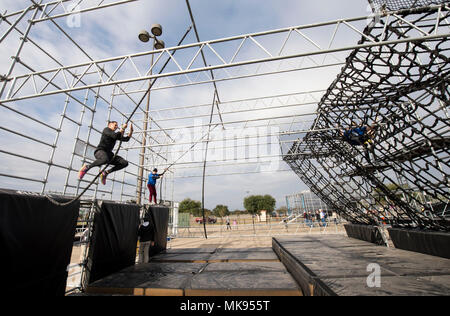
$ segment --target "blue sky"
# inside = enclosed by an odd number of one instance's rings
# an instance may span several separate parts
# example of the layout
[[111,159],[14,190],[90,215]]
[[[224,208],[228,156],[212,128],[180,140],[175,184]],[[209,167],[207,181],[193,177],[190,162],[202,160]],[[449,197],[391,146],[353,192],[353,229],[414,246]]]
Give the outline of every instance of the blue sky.
[[[368,14],[368,2],[363,0],[320,0],[316,1],[296,0],[190,0],[201,40],[209,40],[287,27],[327,21],[343,18],[364,16]],[[150,50],[149,45],[137,41],[137,35],[140,30],[149,28],[152,23],[159,23],[163,25],[164,32],[162,37],[167,47],[175,46],[190,24],[188,11],[184,0],[142,0],[137,2],[102,10],[81,14],[80,27],[73,28],[67,27],[67,18],[62,18],[57,21],[85,50],[94,59],[98,59]],[[266,174],[251,174],[244,176],[225,176],[207,178],[206,195],[206,207],[213,208],[218,204],[228,205],[231,210],[243,208],[242,201],[247,194],[272,194],[277,200],[277,207],[285,205],[285,196],[307,189],[294,173],[281,172]],[[276,94],[283,91],[296,92],[299,88],[295,79],[283,84],[277,77],[270,79],[259,79],[257,83],[244,81],[240,83],[228,83],[218,84],[221,100],[232,100],[240,97]],[[65,64],[74,64],[87,61],[86,57],[58,32],[50,22],[43,22],[33,28],[30,34]],[[191,102],[205,103],[210,102],[212,95],[211,84],[194,90],[187,87],[176,92],[166,91],[157,92],[153,97],[154,106],[187,105]],[[33,101],[15,105],[19,107],[26,108],[44,120],[58,124],[64,96],[42,98],[37,106]],[[201,178],[176,179],[174,197],[178,201],[188,197],[197,200],[201,200]],[[76,126],[68,124],[61,136],[60,145],[55,160],[66,164],[71,149]],[[55,62],[34,49],[26,47],[23,53],[24,60],[36,69],[48,69],[56,66]],[[0,73],[6,73],[18,43],[15,36],[11,36],[0,45]],[[326,86],[336,78],[339,68],[332,71],[316,72],[303,85]],[[14,138],[9,140],[2,138],[2,148],[12,148],[11,151],[32,152],[43,160],[48,159],[48,149],[35,151],[24,142],[20,148],[13,148]],[[1,0],[0,12],[13,12],[30,4],[29,0]],[[29,125],[20,128],[26,131],[52,142],[55,136],[42,128]],[[49,187],[55,190],[61,190],[60,177],[57,173],[49,175],[56,185]],[[17,117],[11,117],[7,121],[3,119],[0,123],[12,127],[22,120]],[[68,113],[74,117],[79,117],[80,108],[74,104],[69,107]],[[12,185],[10,180],[0,177],[0,188]],[[16,169],[18,163],[11,160],[4,160],[10,162],[3,169]],[[99,130],[103,129],[102,120],[97,116],[94,125]],[[196,41],[192,31],[184,43],[191,43]],[[328,34],[314,34],[326,43]],[[15,70],[15,74],[28,72],[18,65]],[[23,30],[26,26],[26,19],[18,25]],[[246,90],[238,85],[248,85]],[[8,111],[0,109],[6,116]],[[35,172],[35,166],[28,172]],[[23,183],[14,183],[17,187]],[[29,190],[36,189],[30,185]],[[3,24],[0,33],[5,29]]]

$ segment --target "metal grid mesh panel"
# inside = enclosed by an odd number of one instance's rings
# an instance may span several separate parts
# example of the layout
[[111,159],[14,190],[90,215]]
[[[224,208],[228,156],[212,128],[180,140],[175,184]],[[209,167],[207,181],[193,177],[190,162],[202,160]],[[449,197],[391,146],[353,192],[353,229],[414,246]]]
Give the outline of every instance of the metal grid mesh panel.
[[370,5],[375,12],[379,11],[381,9],[385,9],[389,11],[394,11],[406,9],[410,9],[429,6],[433,5],[437,5],[444,4],[450,2],[447,0],[369,0]]
[[[396,42],[411,35],[416,31],[416,27],[426,23],[436,13],[430,11],[410,16],[412,22],[407,26],[391,23],[367,29],[362,42],[390,38],[394,42],[381,48],[369,47],[355,50],[349,58],[346,66],[321,101],[319,115],[315,123],[316,128],[324,131],[308,135],[291,148],[291,154],[302,150],[308,154],[285,159],[291,167],[310,188],[323,199],[327,199],[351,221],[365,224],[378,222],[380,207],[393,221],[394,225],[441,230],[450,230],[449,220],[444,215],[427,213],[430,204],[449,204],[448,184],[450,172],[450,130],[448,109],[450,93],[448,85],[450,79],[449,48],[447,39],[432,39],[410,43]],[[342,140],[339,133],[354,122],[358,125],[375,126],[376,131],[372,146],[353,146]],[[445,19],[450,14],[446,10],[444,19],[438,21],[444,27],[449,27]],[[430,31],[437,26],[428,25]],[[330,153],[326,156],[322,155],[324,150]]]

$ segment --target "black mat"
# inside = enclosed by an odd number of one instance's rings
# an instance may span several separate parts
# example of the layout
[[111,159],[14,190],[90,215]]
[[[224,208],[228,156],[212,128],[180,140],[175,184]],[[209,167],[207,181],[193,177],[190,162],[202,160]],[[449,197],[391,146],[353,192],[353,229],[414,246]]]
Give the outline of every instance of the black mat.
[[[90,284],[88,293],[96,294],[141,295],[151,296],[155,295],[194,296],[271,296],[298,296],[302,294],[295,281],[280,261],[273,259],[277,257],[270,248],[264,248],[264,251],[259,251],[239,249],[229,249],[216,253],[221,255],[219,259],[226,259],[225,262],[194,262],[213,257],[213,254],[203,252],[195,253],[188,249],[173,250],[169,253],[163,253],[157,256],[162,262],[151,261],[147,264],[141,264],[130,267]],[[188,262],[176,262],[176,253]],[[242,262],[234,262],[236,258],[242,259]]]
[[418,295],[422,296],[443,295],[450,295],[450,260],[414,252],[380,246],[358,240],[352,239],[342,235],[310,235],[305,237],[273,238],[273,249],[301,287],[305,295],[323,296],[328,295],[351,296],[405,296]]

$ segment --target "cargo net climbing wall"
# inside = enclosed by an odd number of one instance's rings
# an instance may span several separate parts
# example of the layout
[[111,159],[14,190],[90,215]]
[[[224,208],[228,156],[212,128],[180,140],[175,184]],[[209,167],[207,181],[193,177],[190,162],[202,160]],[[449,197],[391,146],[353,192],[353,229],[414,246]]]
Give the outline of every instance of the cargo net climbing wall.
[[[393,226],[446,231],[450,231],[450,221],[447,211],[449,199],[450,152],[449,87],[450,72],[449,55],[450,46],[447,37],[433,37],[442,28],[449,28],[449,5],[442,5],[405,12],[389,13],[369,25],[362,34],[361,47],[351,53],[342,71],[319,103],[318,114],[310,132],[283,152],[284,159],[310,189],[326,203],[336,209],[344,217],[353,223],[376,225],[387,218]],[[437,1],[383,1],[393,10],[419,4],[441,2]],[[356,127],[366,127],[366,134],[356,142],[350,143],[344,135]],[[420,40],[413,40],[419,33],[426,36]],[[374,45],[381,42],[387,43],[383,45]]]
[[390,11],[394,11],[406,9],[419,8],[432,5],[436,5],[443,4],[449,1],[445,0],[368,0],[371,6],[374,11],[378,11],[382,9]]

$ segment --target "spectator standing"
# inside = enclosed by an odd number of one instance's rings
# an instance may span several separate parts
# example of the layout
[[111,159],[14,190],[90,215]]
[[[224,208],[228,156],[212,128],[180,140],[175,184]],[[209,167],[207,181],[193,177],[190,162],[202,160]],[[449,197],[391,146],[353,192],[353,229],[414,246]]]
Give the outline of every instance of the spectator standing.
[[140,243],[139,252],[139,262],[140,264],[149,262],[149,255],[150,247],[154,245],[155,235],[153,226],[152,226],[147,218],[145,218],[144,221],[139,228],[138,234]]

